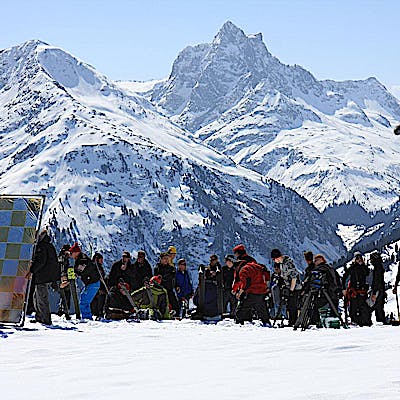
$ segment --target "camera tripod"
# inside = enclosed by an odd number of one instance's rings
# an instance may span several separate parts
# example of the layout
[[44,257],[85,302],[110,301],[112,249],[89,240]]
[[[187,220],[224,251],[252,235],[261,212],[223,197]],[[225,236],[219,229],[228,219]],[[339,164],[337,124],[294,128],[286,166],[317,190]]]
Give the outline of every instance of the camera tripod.
[[311,289],[307,294],[299,315],[297,320],[294,326],[294,330],[300,327],[302,331],[306,330],[309,327],[310,321],[314,312],[316,300],[323,296],[329,304],[331,309],[336,317],[339,319],[341,324],[345,329],[348,328],[346,324],[343,320],[327,291],[323,286],[318,287],[314,284]]

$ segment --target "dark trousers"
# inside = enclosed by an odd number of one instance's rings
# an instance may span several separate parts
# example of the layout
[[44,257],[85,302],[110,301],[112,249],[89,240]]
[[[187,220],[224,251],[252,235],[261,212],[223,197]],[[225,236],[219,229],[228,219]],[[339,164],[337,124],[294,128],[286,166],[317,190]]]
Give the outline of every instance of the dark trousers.
[[[68,313],[69,312],[71,300],[71,292],[69,288],[69,286],[68,286],[63,289],[64,291],[65,296],[68,309]],[[57,315],[61,316],[65,314],[64,305],[63,300],[61,296],[61,291],[60,293],[60,300],[59,302]]]
[[371,319],[371,313],[369,308],[366,302],[366,297],[358,295],[354,298],[350,298],[350,305],[349,314],[352,322],[360,326],[369,326],[372,324]]
[[46,282],[42,284],[36,284],[34,293],[33,298],[34,305],[35,311],[35,317],[36,321],[47,325],[51,325],[51,317],[49,301],[48,285]]
[[375,311],[376,321],[379,322],[384,322],[386,321],[384,309],[385,297],[384,291],[383,293],[379,293],[374,306],[373,311]]
[[173,289],[169,290],[170,289],[167,289],[168,297],[169,302],[172,308],[173,311],[174,309],[177,315],[179,314],[179,309],[180,309],[178,301],[175,293]]
[[226,313],[228,312],[228,305],[229,303],[230,317],[234,317],[237,305],[237,300],[235,296],[230,292],[232,291],[228,289],[224,289],[223,296],[223,312]]
[[288,313],[289,325],[294,325],[296,322],[298,315],[298,300],[299,292],[297,291],[293,291],[288,298],[287,302],[287,306],[286,308]]
[[92,313],[95,317],[98,317],[103,318],[104,316],[104,310],[106,298],[106,294],[102,292],[99,291],[94,298],[90,305]]
[[243,300],[240,300],[236,309],[236,323],[242,323],[246,320],[251,320],[253,312],[254,310],[257,314],[259,319],[264,323],[270,323],[269,314],[264,301],[265,294],[254,294],[248,293]]

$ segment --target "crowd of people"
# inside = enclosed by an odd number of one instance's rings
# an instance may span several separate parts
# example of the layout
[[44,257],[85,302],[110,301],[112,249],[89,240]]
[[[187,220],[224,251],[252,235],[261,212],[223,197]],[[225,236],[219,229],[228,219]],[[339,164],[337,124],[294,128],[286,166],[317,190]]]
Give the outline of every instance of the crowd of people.
[[[173,245],[160,254],[157,264],[152,268],[143,250],[139,250],[135,261],[128,251],[124,251],[120,259],[113,263],[108,275],[105,271],[103,254],[97,252],[91,257],[83,253],[78,243],[63,246],[58,255],[47,232],[42,231],[31,264],[31,271],[34,291],[33,300],[36,321],[48,325],[52,323],[49,302],[49,284],[60,292],[59,315],[68,317],[75,288],[75,277],[79,278],[83,284],[78,304],[74,304],[75,312],[79,311],[83,320],[121,319],[138,318],[164,319],[189,317],[203,320],[233,318],[238,325],[258,318],[264,326],[272,326],[279,319],[281,326],[297,326],[307,312],[307,325],[324,326],[321,315],[339,316],[339,300],[343,297],[346,324],[349,316],[351,323],[361,326],[372,326],[371,315],[375,312],[376,322],[387,323],[384,307],[386,297],[384,275],[385,271],[381,255],[376,251],[369,256],[373,267],[372,284],[367,284],[370,271],[361,253],[356,252],[350,268],[344,267],[342,278],[327,262],[322,254],[313,254],[310,250],[304,253],[305,270],[303,275],[289,256],[284,254],[278,249],[272,249],[273,272],[248,254],[243,244],[234,247],[231,254],[225,255],[222,265],[217,254],[211,254],[208,265],[199,266],[199,285],[195,291],[185,258],[177,259],[177,250]],[[397,286],[400,281],[399,272],[392,292],[397,293]],[[189,302],[192,298],[196,307],[190,311]]]

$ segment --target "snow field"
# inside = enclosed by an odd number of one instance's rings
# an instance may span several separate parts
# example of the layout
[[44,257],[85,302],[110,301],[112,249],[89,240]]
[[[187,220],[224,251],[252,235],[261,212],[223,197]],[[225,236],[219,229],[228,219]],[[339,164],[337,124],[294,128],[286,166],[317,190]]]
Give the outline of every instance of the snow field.
[[[61,329],[48,329],[28,322],[25,326],[39,330],[15,332],[0,340],[0,380],[2,384],[2,398],[25,399],[113,399],[127,396],[131,398],[196,399],[330,399],[398,399],[400,394],[400,379],[398,375],[400,364],[399,327],[380,326],[334,330],[322,329],[303,332],[286,329],[271,329],[249,324],[237,327],[230,319],[211,326],[189,320],[160,322],[144,321],[140,323],[114,322],[109,323],[93,322],[74,324],[54,317],[54,322]],[[77,330],[62,330],[67,327]]]

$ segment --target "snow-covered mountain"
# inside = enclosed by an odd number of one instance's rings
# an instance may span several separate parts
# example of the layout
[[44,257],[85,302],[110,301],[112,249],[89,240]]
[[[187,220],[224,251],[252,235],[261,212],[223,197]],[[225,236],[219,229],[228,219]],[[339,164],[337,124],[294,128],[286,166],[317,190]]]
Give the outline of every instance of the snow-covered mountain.
[[43,224],[52,226],[58,245],[78,239],[88,251],[90,246],[106,253],[107,264],[119,257],[123,249],[133,250],[144,248],[154,262],[157,253],[171,244],[177,245],[179,255],[188,258],[192,266],[207,261],[210,253],[225,254],[238,242],[245,242],[251,253],[265,261],[272,247],[278,246],[295,257],[301,264],[301,252],[306,248],[322,251],[332,260],[344,252],[343,244],[333,229],[314,207],[296,193],[257,173],[236,165],[230,158],[200,143],[188,133],[158,113],[144,97],[125,93],[120,86],[62,50],[36,40],[0,52],[0,190],[4,193],[46,193],[47,201]]
[[155,85],[148,98],[173,120],[205,143],[231,157],[237,162],[293,189],[306,198],[321,211],[329,210],[329,217],[335,223],[350,225],[360,223],[357,216],[346,210],[346,206],[359,206],[364,223],[369,227],[375,223],[371,216],[383,210],[387,213],[400,196],[400,167],[398,161],[400,138],[393,135],[393,128],[400,120],[400,102],[374,77],[365,80],[337,82],[330,80],[320,81],[299,65],[289,66],[282,63],[267,50],[260,34],[248,36],[231,22],[226,22],[211,43],[187,47],[177,57],[168,80]]

